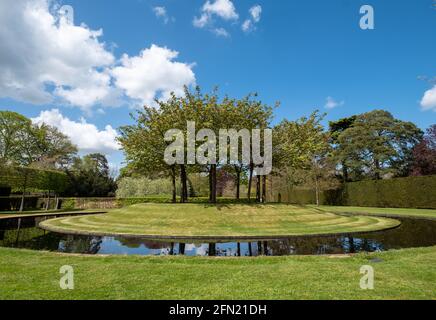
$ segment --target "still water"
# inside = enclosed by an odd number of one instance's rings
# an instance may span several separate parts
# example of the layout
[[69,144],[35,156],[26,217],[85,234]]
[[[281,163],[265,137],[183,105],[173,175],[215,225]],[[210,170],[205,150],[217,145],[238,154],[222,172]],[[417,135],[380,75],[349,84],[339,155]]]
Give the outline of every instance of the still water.
[[304,255],[338,254],[364,252],[385,251],[384,250],[417,247],[423,247],[436,245],[436,221],[432,220],[401,218],[402,225],[398,228],[390,230],[372,233],[335,236],[313,237],[295,237],[287,239],[247,242],[247,240],[228,242],[198,243],[190,241],[184,243],[156,241],[118,237],[107,237],[68,235],[44,231],[36,227],[43,218],[22,218],[20,222],[16,219],[0,220],[0,246],[5,247],[22,248],[69,253],[94,254],[143,255],[176,255],[199,256],[257,256],[261,255],[276,256],[293,255],[297,254]]

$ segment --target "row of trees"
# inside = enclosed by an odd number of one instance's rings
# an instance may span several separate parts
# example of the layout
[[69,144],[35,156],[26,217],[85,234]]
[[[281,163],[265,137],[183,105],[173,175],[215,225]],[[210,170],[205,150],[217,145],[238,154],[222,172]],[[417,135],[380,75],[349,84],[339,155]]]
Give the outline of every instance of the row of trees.
[[[12,187],[14,191],[20,191],[24,195],[29,190],[51,191],[68,196],[101,196],[114,195],[116,188],[115,182],[109,171],[108,161],[104,155],[96,153],[80,157],[77,152],[77,148],[66,135],[62,134],[57,128],[45,124],[39,125],[33,124],[31,120],[20,114],[8,111],[0,111],[0,162],[2,166],[0,180],[0,185]],[[41,183],[47,180],[46,177],[61,177],[59,181],[52,179],[51,183]]]
[[187,135],[187,121],[194,121],[202,128],[210,129],[218,135],[220,129],[273,129],[273,171],[271,175],[284,180],[287,188],[299,185],[309,185],[316,190],[318,200],[320,190],[334,187],[343,182],[422,174],[436,174],[435,165],[435,125],[425,134],[413,123],[395,119],[388,111],[378,110],[331,122],[327,131],[322,124],[325,116],[317,111],[306,117],[293,121],[286,119],[272,127],[272,116],[274,107],[268,106],[257,99],[257,95],[251,94],[242,99],[236,99],[226,96],[220,100],[217,90],[204,95],[198,87],[192,92],[185,88],[185,97],[171,96],[168,101],[157,101],[159,107],[146,106],[136,114],[132,115],[136,124],[120,128],[121,136],[119,140],[124,150],[128,164],[122,171],[122,176],[144,176],[151,179],[168,177],[171,181],[173,201],[176,202],[176,180],[180,176],[181,192],[181,202],[187,202],[189,185],[188,177],[194,173],[209,177],[209,199],[212,203],[216,202],[217,191],[222,181],[234,180],[236,199],[241,198],[240,189],[242,181],[247,184],[247,197],[250,201],[254,189],[257,201],[262,201],[266,199],[267,177],[255,176],[253,160],[250,165],[243,165],[241,154],[238,162],[234,160],[231,164],[201,165],[195,164],[169,165],[164,162],[164,153],[170,142],[166,142],[164,138],[168,129],[179,129]]
[[[220,99],[216,90],[209,94],[203,94],[198,86],[193,93],[186,88],[184,97],[171,96],[167,101],[157,101],[159,108],[145,106],[143,110],[134,115],[135,125],[120,127],[121,136],[119,140],[125,152],[128,165],[122,172],[123,175],[144,175],[150,178],[169,177],[172,182],[172,200],[176,203],[176,178],[180,175],[181,187],[181,202],[186,202],[188,198],[188,173],[199,172],[209,177],[209,201],[214,204],[217,200],[218,176],[223,169],[234,177],[236,189],[236,198],[240,199],[240,191],[241,179],[244,174],[248,174],[248,190],[247,197],[251,199],[252,184],[255,167],[251,158],[249,166],[242,163],[242,156],[236,161],[231,164],[212,164],[206,165],[192,164],[168,165],[164,160],[165,151],[171,142],[165,142],[165,133],[172,129],[179,129],[187,135],[187,121],[194,121],[203,129],[211,129],[218,138],[220,129],[226,128],[239,130],[244,129],[265,129],[269,127],[272,118],[273,108],[258,101],[256,95],[251,95],[239,100],[227,97]],[[217,140],[217,154],[220,152]],[[239,153],[242,154],[242,148],[239,148]]]
[[68,182],[67,176],[65,173],[58,171],[37,169],[25,167],[0,165],[0,180],[2,184],[7,186],[16,192],[21,192],[22,196],[21,197],[20,211],[23,211],[24,207],[26,190],[47,190],[47,196],[46,209],[48,211],[51,191],[55,193],[56,203],[55,207],[58,208],[58,201],[57,194],[64,191],[66,189]]
[[[324,115],[316,111],[309,116],[292,121],[286,119],[273,126],[273,109],[279,105],[270,106],[259,101],[256,94],[250,94],[241,99],[228,97],[220,98],[217,90],[205,94],[197,87],[193,92],[186,88],[184,97],[172,96],[166,101],[157,101],[159,107],[147,106],[132,116],[135,121],[134,125],[121,127],[119,140],[125,152],[127,165],[121,172],[121,177],[145,177],[150,180],[169,179],[173,202],[176,202],[178,192],[182,202],[188,201],[188,196],[196,196],[196,182],[200,182],[202,191],[207,178],[209,201],[215,203],[218,195],[222,195],[231,181],[234,186],[234,198],[246,197],[250,200],[265,201],[268,182],[280,180],[288,190],[297,185],[306,185],[315,190],[318,200],[321,189],[334,188],[344,182],[412,175],[427,175],[436,174],[436,124],[424,133],[412,123],[395,119],[388,111],[376,110],[331,122],[328,129],[323,126]],[[68,182],[65,187],[59,188],[50,187],[43,190],[55,190],[69,196],[93,197],[113,195],[116,189],[116,183],[111,175],[106,157],[100,154],[92,154],[81,157],[77,156],[77,149],[66,136],[53,127],[46,125],[33,125],[31,120],[14,112],[0,111],[0,162],[10,174],[22,175],[17,168],[27,168],[65,173]],[[273,129],[273,165],[272,178],[257,176],[252,157],[247,164],[242,161],[242,145],[239,141],[239,159],[228,164],[221,163],[205,165],[193,164],[169,165],[164,161],[164,153],[170,142],[165,141],[165,133],[171,129],[179,129],[187,135],[187,121],[195,121],[198,128],[211,129],[218,138],[220,129]],[[1,179],[0,184],[7,184],[6,179]],[[218,154],[220,145],[216,140]],[[197,140],[197,147],[203,142]]]

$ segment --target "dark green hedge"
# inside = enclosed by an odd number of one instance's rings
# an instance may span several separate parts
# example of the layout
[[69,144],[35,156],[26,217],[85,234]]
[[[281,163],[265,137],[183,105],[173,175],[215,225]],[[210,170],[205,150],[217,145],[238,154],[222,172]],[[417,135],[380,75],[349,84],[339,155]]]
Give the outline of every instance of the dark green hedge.
[[[362,206],[375,207],[420,208],[427,208],[436,209],[436,176],[426,176],[424,177],[415,177],[399,178],[379,181],[371,180],[352,183],[347,183],[343,189],[325,191],[321,193],[320,198],[321,204],[330,205]],[[149,196],[142,198],[127,198],[123,199],[107,198],[60,198],[61,209],[107,209],[123,207],[143,203],[171,203],[171,197],[167,196]],[[314,190],[302,189],[294,188],[289,195],[289,203],[300,204],[315,204],[316,200]],[[0,210],[15,210],[19,204],[19,198],[0,198]],[[243,203],[248,201],[245,199],[237,200],[232,198],[219,198],[218,202],[223,204],[230,203]],[[26,207],[37,207],[39,202],[45,199],[38,199],[26,198]],[[208,197],[189,198],[189,203],[208,203]],[[283,193],[281,198],[284,203],[288,202],[287,198],[288,194]],[[270,199],[271,202],[278,202],[279,196],[277,192],[274,199]]]
[[[21,197],[0,197],[0,211],[15,211],[19,210],[21,202]],[[36,209],[38,205],[38,197],[25,197],[24,208],[29,209]]]
[[[172,198],[168,196],[150,196],[142,198],[125,198],[116,200],[120,207],[128,206],[136,204],[145,203],[172,203]],[[237,200],[233,198],[228,198],[222,197],[218,199],[218,203],[223,204],[240,203],[244,203],[248,200],[244,199]],[[188,203],[198,203],[205,204],[209,203],[209,197],[193,197],[189,199]]]
[[[320,196],[320,202],[324,205],[337,205],[352,206],[375,207],[412,208],[425,208],[436,209],[436,176],[424,176],[422,177],[413,177],[399,178],[384,180],[370,180],[351,183],[347,183],[342,189],[323,191]],[[298,204],[316,204],[315,190],[300,189],[295,188],[289,193],[289,203]],[[285,196],[283,202],[288,202]]]
[[436,209],[436,176],[424,176],[422,177],[414,177],[400,178],[385,180],[378,180],[364,181],[346,184],[344,190],[342,204],[352,206],[390,207],[407,208],[429,208]]

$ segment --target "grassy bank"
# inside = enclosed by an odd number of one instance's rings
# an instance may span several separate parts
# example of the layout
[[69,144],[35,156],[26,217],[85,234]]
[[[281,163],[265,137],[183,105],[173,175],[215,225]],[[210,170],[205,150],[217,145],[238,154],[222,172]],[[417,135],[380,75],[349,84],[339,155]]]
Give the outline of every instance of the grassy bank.
[[318,208],[326,212],[343,213],[363,214],[376,215],[396,217],[407,217],[428,218],[432,218],[436,219],[436,210],[431,209],[397,208],[386,208],[364,207],[335,206],[319,206],[321,207],[309,206],[313,208]]
[[357,232],[379,230],[398,226],[399,222],[394,220],[375,217],[363,217],[357,216],[349,217],[341,216],[328,212],[324,212],[311,208],[283,205],[220,205],[216,206],[196,204],[175,205],[171,204],[142,204],[120,209],[112,210],[103,215],[69,217],[49,220],[40,224],[51,231],[89,233],[103,235],[113,234],[163,236],[194,237],[233,237],[268,236],[278,236]]
[[40,210],[30,211],[16,212],[10,211],[12,212],[0,212],[0,219],[18,218],[40,216],[58,216],[75,214],[80,213],[85,213],[83,214],[98,212],[98,210],[84,210],[75,209],[71,210]]
[[[350,257],[300,256],[286,257],[232,258],[216,258],[109,256],[77,256],[0,248],[0,299],[436,299],[436,247],[430,248],[410,249],[373,254],[360,254]],[[74,268],[75,282],[75,290],[60,290],[59,285],[59,268],[64,265],[70,265]],[[361,276],[359,272],[361,266],[370,264],[375,269],[375,290],[363,290],[358,286]]]

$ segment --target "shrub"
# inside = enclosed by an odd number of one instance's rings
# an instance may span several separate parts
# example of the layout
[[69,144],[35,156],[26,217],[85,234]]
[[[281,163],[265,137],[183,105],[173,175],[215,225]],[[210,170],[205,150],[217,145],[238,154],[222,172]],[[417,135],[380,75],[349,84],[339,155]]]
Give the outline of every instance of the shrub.
[[344,192],[344,198],[342,202],[344,205],[357,206],[386,207],[411,208],[431,208],[436,209],[436,176],[424,176],[420,177],[414,177],[398,178],[386,180],[371,180],[345,184]]
[[150,195],[170,195],[172,190],[171,181],[168,179],[156,179],[152,180],[144,177],[138,178],[126,177],[121,179],[118,183],[118,188],[116,192],[117,198],[144,197]]

